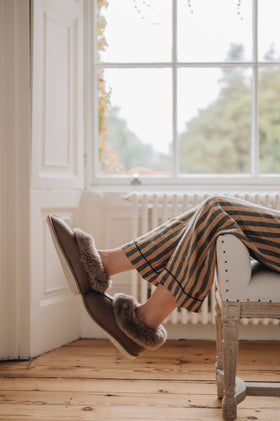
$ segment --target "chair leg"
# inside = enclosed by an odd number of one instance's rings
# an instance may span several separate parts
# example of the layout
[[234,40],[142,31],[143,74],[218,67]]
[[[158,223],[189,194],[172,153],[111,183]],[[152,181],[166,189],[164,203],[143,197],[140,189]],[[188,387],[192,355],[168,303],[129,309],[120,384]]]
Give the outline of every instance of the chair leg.
[[219,399],[222,399],[224,395],[224,381],[223,364],[223,360],[222,337],[222,329],[221,312],[221,308],[219,303],[218,296],[216,300],[215,313],[216,335],[216,377],[217,391],[217,395]]
[[225,386],[223,402],[223,416],[225,420],[229,420],[231,421],[236,419],[237,405],[235,397],[236,374],[236,370],[239,342],[238,344],[238,339],[240,316],[240,304],[232,302],[227,303],[223,302],[223,319],[222,323],[223,325],[222,329],[224,368],[224,384]]

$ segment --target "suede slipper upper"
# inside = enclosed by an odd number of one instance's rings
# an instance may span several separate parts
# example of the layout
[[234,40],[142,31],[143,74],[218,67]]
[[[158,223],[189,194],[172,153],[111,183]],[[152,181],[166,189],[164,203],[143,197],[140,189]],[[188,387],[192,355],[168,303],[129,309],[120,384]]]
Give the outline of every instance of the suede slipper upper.
[[47,221],[54,244],[68,283],[74,295],[87,293],[92,290],[103,293],[111,286],[111,282],[105,269],[98,251],[96,250],[93,238],[78,228],[71,230],[62,218],[52,215],[47,215]]
[[113,310],[113,297],[105,293],[106,294],[99,293],[95,291],[92,291],[86,294],[83,294],[82,298],[86,309],[91,318],[97,323],[99,327],[107,337],[126,358],[133,359],[139,356],[145,349],[130,338],[121,330],[116,322]]
[[136,299],[132,296],[127,295],[123,294],[115,294],[113,298],[113,308],[115,316],[116,321],[121,330],[129,337],[134,341],[140,345],[147,349],[157,349],[165,342],[167,338],[167,334],[166,330],[162,324],[156,328],[151,328],[144,324],[144,323],[137,319],[135,312],[136,308],[139,304]]

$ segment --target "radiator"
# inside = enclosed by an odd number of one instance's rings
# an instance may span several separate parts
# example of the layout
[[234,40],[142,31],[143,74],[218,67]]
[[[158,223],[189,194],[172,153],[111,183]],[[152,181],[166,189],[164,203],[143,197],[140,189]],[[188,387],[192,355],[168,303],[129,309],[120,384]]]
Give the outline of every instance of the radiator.
[[[173,192],[171,193],[134,193],[130,194],[125,198],[132,207],[132,236],[135,238],[151,230],[164,222],[170,218],[178,215],[190,209],[211,195],[208,193],[189,193]],[[173,313],[167,318],[165,322],[187,324],[202,324],[206,325],[215,323],[215,309],[214,286],[210,292],[204,302],[200,313],[195,313],[179,308],[173,311]],[[258,204],[275,209],[280,210],[280,193],[268,192],[270,193],[242,193],[231,193],[231,195]],[[131,291],[141,304],[148,299],[155,287],[143,280],[136,271],[131,271]],[[244,325],[251,323],[255,325],[260,324],[273,324],[278,325],[280,321],[273,319],[241,319]]]

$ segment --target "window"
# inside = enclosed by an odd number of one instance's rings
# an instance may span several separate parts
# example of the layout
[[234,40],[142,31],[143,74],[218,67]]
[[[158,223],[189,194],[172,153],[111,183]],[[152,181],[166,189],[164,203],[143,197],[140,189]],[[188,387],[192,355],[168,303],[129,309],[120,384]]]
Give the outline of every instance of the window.
[[234,183],[238,182],[255,183],[279,183],[280,165],[280,27],[278,21],[280,0],[191,0],[122,0],[96,0],[94,4],[94,48],[93,71],[95,83],[94,96],[95,157],[94,176],[95,182],[106,183],[115,182],[128,184],[137,173],[142,183],[185,183],[189,180],[202,183],[210,179],[215,183]]

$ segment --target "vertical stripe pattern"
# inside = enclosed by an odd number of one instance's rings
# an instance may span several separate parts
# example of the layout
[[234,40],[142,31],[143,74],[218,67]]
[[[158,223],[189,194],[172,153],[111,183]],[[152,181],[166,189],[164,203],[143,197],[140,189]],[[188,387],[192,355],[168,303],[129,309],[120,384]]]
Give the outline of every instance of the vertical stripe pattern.
[[130,261],[144,279],[155,285],[163,284],[174,296],[178,306],[196,312],[200,311],[203,302],[211,287],[213,282],[216,263],[216,240],[219,235],[229,233],[236,235],[248,248],[252,257],[258,260],[273,270],[280,272],[280,212],[256,205],[243,200],[226,196],[215,196],[206,200],[191,210],[168,221],[159,227],[144,235],[124,245],[123,249]]

